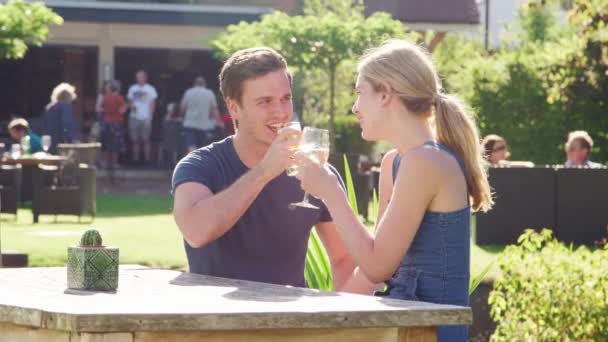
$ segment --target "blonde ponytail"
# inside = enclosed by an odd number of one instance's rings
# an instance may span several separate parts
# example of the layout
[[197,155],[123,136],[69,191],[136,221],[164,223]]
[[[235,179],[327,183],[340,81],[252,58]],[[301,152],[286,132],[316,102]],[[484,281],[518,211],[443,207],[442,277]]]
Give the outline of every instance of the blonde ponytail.
[[381,89],[383,83],[388,83],[393,91],[401,100],[409,112],[415,115],[421,115],[431,117],[433,105],[435,109],[435,124],[437,140],[449,148],[461,158],[464,164],[465,172],[469,193],[472,198],[472,210],[477,211],[486,211],[490,209],[493,203],[490,187],[488,182],[485,162],[475,121],[457,97],[441,93],[441,83],[427,51],[417,45],[401,40],[390,40],[378,48],[371,49],[364,55],[358,66],[359,73],[377,90]]
[[466,110],[464,106],[458,98],[451,95],[437,94],[434,97],[435,109],[435,123],[438,142],[442,143],[449,148],[461,158],[464,165],[469,194],[472,198],[472,207],[473,211],[488,211],[492,206],[493,202],[486,172],[486,163],[483,157],[483,152],[481,147],[479,133],[474,119]]

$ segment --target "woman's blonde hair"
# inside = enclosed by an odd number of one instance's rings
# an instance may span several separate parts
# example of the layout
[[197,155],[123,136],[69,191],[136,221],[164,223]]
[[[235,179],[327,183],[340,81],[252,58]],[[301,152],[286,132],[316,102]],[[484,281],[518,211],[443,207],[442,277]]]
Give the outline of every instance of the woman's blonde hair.
[[53,90],[50,97],[50,102],[55,103],[59,101],[64,102],[72,102],[77,98],[76,93],[76,88],[70,84],[64,82],[56,86]]
[[[414,44],[400,40],[389,40],[379,47],[367,51],[359,63],[358,70],[361,77],[370,83],[376,91],[390,91],[400,98],[407,110],[415,115],[435,115],[428,118],[433,119],[437,140],[449,148],[463,160],[469,194],[472,198],[472,210],[477,211],[486,211],[490,209],[493,203],[491,192],[487,177],[486,166],[475,121],[463,104],[456,96],[443,93],[440,80],[429,55],[424,49]],[[385,90],[387,84],[390,88]]]

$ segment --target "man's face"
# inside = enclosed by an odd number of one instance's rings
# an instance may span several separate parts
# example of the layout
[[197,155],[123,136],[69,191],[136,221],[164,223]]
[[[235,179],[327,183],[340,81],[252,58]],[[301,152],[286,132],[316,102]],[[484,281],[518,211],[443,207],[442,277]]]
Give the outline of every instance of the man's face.
[[589,150],[583,147],[581,143],[580,139],[575,139],[569,144],[567,152],[567,159],[572,163],[576,165],[583,165],[588,158]]
[[20,141],[25,135],[25,131],[22,130],[17,128],[13,128],[9,130],[10,136],[16,141]]
[[145,72],[141,71],[140,71],[136,73],[136,79],[137,83],[141,84],[145,84],[147,81],[147,75]]
[[238,129],[239,133],[265,145],[270,145],[277,135],[277,130],[291,120],[293,108],[292,103],[291,86],[287,71],[283,69],[271,72],[263,76],[253,79],[246,80],[242,85],[242,94],[241,103],[229,98],[227,100],[227,104],[231,114],[238,122]]

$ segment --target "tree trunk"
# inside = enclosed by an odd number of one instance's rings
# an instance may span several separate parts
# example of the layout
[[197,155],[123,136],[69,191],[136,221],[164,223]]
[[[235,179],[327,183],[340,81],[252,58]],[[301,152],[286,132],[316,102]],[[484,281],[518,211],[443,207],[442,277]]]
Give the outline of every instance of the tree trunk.
[[331,64],[329,68],[330,89],[329,90],[330,101],[329,116],[329,125],[330,139],[332,147],[335,146],[335,125],[334,121],[335,111],[335,82],[337,66],[335,64]]

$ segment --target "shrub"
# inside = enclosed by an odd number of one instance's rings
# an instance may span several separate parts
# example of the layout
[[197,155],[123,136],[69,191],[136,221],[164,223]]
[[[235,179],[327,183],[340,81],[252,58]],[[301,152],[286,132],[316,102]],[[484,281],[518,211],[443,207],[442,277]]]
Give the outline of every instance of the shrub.
[[[363,140],[361,136],[361,129],[357,118],[353,115],[337,115],[335,118],[335,146],[331,147],[332,154],[339,156],[343,154],[362,154],[370,157],[375,143]],[[309,124],[314,127],[327,128],[328,126],[328,117],[319,115],[314,121]]]
[[553,238],[551,231],[546,229],[539,233],[527,229],[518,240],[518,245],[508,246],[498,262],[503,275],[494,282],[494,288],[489,297],[492,318],[499,324],[490,341],[606,341],[608,337],[608,255],[608,249],[590,250],[584,246],[577,249],[568,248]]

